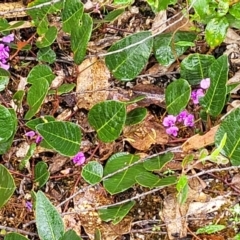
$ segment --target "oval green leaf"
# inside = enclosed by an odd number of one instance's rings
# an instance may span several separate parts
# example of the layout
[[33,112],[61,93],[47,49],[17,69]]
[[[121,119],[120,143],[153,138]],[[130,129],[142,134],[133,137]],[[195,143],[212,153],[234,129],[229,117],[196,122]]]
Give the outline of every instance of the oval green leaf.
[[45,162],[41,161],[37,163],[34,169],[34,179],[35,177],[34,181],[38,183],[38,187],[40,188],[48,181],[50,174],[50,172],[48,170],[48,166]]
[[[140,163],[128,168],[125,170],[110,177],[103,181],[104,187],[110,194],[115,194],[121,192],[122,192],[133,186],[136,182],[135,177],[145,171],[145,170],[142,163]],[[139,156],[134,155],[126,153],[119,153],[115,154],[108,160],[106,165],[104,169],[104,176],[113,173],[122,168],[126,167],[135,162],[139,160]]]
[[166,104],[167,106],[167,110],[169,114],[175,115],[179,114],[182,110],[184,110],[187,105],[189,101],[191,92],[191,88],[189,84],[186,80],[183,79],[179,79],[169,84],[166,90],[165,97]]
[[82,238],[78,236],[74,230],[71,229],[69,230],[66,232],[65,232],[63,236],[60,240],[82,240]]
[[147,109],[142,107],[137,107],[139,108],[136,108],[127,113],[127,117],[126,120],[125,125],[132,125],[137,124],[143,121],[147,114]]
[[240,3],[239,2],[237,3],[232,5],[230,9],[229,8],[229,13],[237,19],[240,20]]
[[109,142],[113,141],[118,138],[122,130],[125,123],[126,117],[126,105],[123,103],[115,101],[106,101],[97,104],[93,106],[90,110],[88,115],[88,119],[90,124],[97,132],[97,134],[100,140],[104,142]]
[[102,220],[107,222],[112,221],[113,224],[115,225],[119,223],[128,213],[135,204],[135,201],[129,201],[129,202],[118,206],[110,207],[105,209],[101,209],[97,212],[99,212],[99,216]]
[[209,75],[211,82],[210,86],[207,91],[204,97],[200,99],[200,103],[201,105],[207,113],[214,117],[217,117],[221,112],[225,104],[227,92],[227,85],[226,87],[228,76],[228,57],[225,55],[223,55],[217,59],[210,67],[209,71]]
[[50,47],[47,47],[39,49],[39,51],[37,53],[37,59],[38,61],[42,61],[47,63],[51,63],[50,64],[55,62],[56,60],[56,54]]
[[64,225],[62,219],[62,218],[56,209],[45,195],[40,191],[37,192],[36,203],[36,221],[37,229],[40,239],[45,240],[58,240],[63,236],[64,230]]
[[4,238],[4,240],[29,240],[29,239],[20,234],[16,233],[8,233]]
[[90,184],[95,184],[100,182],[102,178],[103,174],[103,168],[101,164],[95,161],[92,161],[88,163],[88,164],[83,167],[82,172],[82,176],[85,180],[86,181]]
[[45,115],[45,116],[38,118],[33,119],[27,122],[26,123],[25,125],[31,129],[35,131],[36,130],[36,126],[39,124],[50,122],[55,121],[55,118],[49,115]]
[[211,65],[215,60],[215,58],[211,55],[207,55],[201,54],[195,53],[197,54],[191,54],[187,57],[182,60],[180,67],[180,73],[182,78],[187,80],[191,85],[195,85],[199,84],[202,79],[210,77],[208,76],[209,72],[209,68]]
[[225,225],[221,225],[213,224],[214,225],[209,225],[198,229],[196,232],[196,234],[205,234],[203,233],[211,234],[216,233],[226,228],[226,226]]
[[5,205],[14,192],[16,187],[12,176],[9,172],[7,168],[1,164],[0,165],[0,200],[0,208]]
[[81,132],[80,128],[76,124],[69,122],[62,122],[55,121],[51,122],[40,124],[35,127],[38,132],[44,139],[49,146],[61,154],[67,156],[73,156],[79,151],[81,140]]
[[[135,78],[142,70],[147,63],[149,57],[152,50],[153,40],[149,31],[143,31],[138,33],[131,35],[119,41],[111,46],[108,52],[118,51],[119,52],[107,56],[105,60],[107,66],[110,70],[115,78],[124,81],[129,81]],[[137,43],[138,42],[140,43],[132,47],[128,47],[129,45]],[[147,38],[144,42],[143,40]],[[123,49],[127,47],[127,49]]]
[[240,110],[238,107],[237,109],[230,113],[223,121],[217,131],[215,137],[215,146],[220,147],[222,139],[224,138],[225,132],[227,135],[226,142],[221,151],[225,156],[229,158],[232,164],[232,165],[239,166],[240,164],[239,153],[240,155],[240,140],[239,142],[240,136]]
[[160,64],[167,66],[171,64],[188,49],[188,46],[180,46],[175,44],[178,42],[183,42],[181,41],[188,42],[192,42],[196,39],[196,34],[189,32],[178,32],[174,33],[174,35],[171,33],[162,34],[154,38],[154,47],[153,45],[154,50],[154,54]]
[[7,85],[8,84],[10,75],[9,72],[4,69],[0,68],[0,91],[3,91]]
[[39,48],[44,48],[50,46],[55,40],[57,36],[57,32],[58,32],[56,27],[54,26],[50,26],[52,27],[49,27],[46,33],[42,36],[40,36],[36,43],[36,46]]

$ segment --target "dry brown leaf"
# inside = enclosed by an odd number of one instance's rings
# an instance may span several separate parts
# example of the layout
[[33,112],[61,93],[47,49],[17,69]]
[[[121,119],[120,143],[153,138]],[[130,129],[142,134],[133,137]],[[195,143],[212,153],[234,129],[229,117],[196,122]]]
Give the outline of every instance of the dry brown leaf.
[[219,125],[212,127],[206,134],[202,135],[197,134],[188,139],[187,141],[183,143],[182,148],[184,152],[188,152],[191,150],[197,150],[212,144],[214,143],[214,138],[217,130],[219,126]]
[[154,34],[159,32],[163,32],[165,29],[167,25],[166,26],[167,15],[166,10],[163,10],[156,14],[156,15],[153,21],[152,28],[152,33]]
[[3,18],[12,18],[23,17],[27,15],[26,12],[22,11],[23,12],[19,12],[9,13],[9,12],[16,9],[21,9],[25,7],[22,2],[23,1],[18,1],[20,2],[1,3],[0,4],[0,17]]
[[89,189],[83,193],[78,195],[74,199],[74,208],[76,211],[83,210],[78,215],[82,225],[85,231],[90,239],[94,239],[94,235],[95,229],[99,229],[101,233],[102,239],[107,240],[113,240],[120,236],[125,234],[129,232],[131,227],[131,223],[132,219],[129,217],[125,217],[119,224],[115,225],[111,223],[106,223],[101,220],[99,216],[97,211],[92,210],[88,210],[99,206],[108,205],[114,202],[107,196],[103,187],[97,186],[99,187]]
[[66,163],[69,159],[69,157],[65,157],[58,154],[54,156],[51,159],[52,163],[50,164],[49,169],[50,173],[53,174],[61,170],[62,170],[62,168]]
[[229,28],[228,28],[226,36],[224,41],[226,44],[230,44],[237,43],[240,41],[240,37],[233,29]]
[[108,96],[108,86],[109,88],[108,80],[110,77],[110,73],[102,59],[101,61],[95,57],[96,58],[87,59],[81,63],[78,68],[79,75],[78,73],[76,91],[78,101],[77,106],[80,108],[84,108],[88,110],[92,107],[97,103],[106,100]]
[[162,124],[157,121],[156,120],[153,116],[149,115],[148,115],[142,123],[136,125],[124,127],[123,136],[124,136],[126,141],[127,141],[135,148],[139,150],[144,151],[148,150],[150,148],[152,144],[166,144],[168,141],[168,136],[166,133],[165,129],[162,125]]

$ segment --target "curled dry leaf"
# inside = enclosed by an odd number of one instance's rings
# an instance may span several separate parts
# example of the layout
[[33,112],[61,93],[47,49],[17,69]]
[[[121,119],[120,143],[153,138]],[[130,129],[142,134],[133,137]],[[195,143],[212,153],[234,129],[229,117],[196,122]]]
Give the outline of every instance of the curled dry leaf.
[[135,148],[139,150],[144,151],[148,150],[151,146],[153,144],[166,144],[168,141],[168,136],[166,133],[165,129],[162,125],[162,124],[157,121],[156,120],[153,116],[148,115],[145,119],[144,121],[139,124],[131,126],[128,126],[124,128],[123,135],[124,136],[126,141],[127,141]]
[[220,125],[217,125],[209,130],[208,132],[203,135],[201,135],[197,134],[188,139],[187,141],[183,143],[182,148],[184,152],[188,152],[191,150],[197,150],[212,144],[214,143],[214,138],[217,130],[219,126]]
[[79,211],[78,216],[85,231],[89,237],[89,238],[93,240],[94,238],[95,229],[99,229],[101,233],[102,239],[107,240],[113,240],[120,236],[125,234],[129,232],[131,227],[131,221],[132,221],[131,217],[126,217],[118,224],[114,225],[111,223],[102,222],[101,218],[99,216],[98,212],[94,210],[89,209],[95,208],[101,206],[112,204],[113,200],[107,196],[104,188],[99,186],[98,187],[89,189],[82,193],[78,195],[74,198],[74,208],[77,213]]
[[108,88],[109,86],[108,81],[110,77],[110,73],[105,64],[103,60],[100,60],[96,58],[90,58],[92,59],[87,59],[83,61],[81,65],[79,65],[78,69],[79,75],[78,73],[76,91],[78,101],[77,104],[78,108],[83,108],[88,110],[93,107],[96,103],[107,100],[108,94]]

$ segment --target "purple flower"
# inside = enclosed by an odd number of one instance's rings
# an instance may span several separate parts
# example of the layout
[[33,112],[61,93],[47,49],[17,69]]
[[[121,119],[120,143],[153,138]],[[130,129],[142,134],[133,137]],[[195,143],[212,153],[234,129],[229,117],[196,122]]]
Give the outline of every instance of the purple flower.
[[43,139],[43,137],[39,135],[38,135],[35,141],[38,145]]
[[32,203],[30,201],[26,201],[26,205],[25,203],[26,208],[30,211],[32,210]]
[[81,165],[85,163],[86,159],[86,158],[83,152],[78,152],[72,159],[73,163],[77,165]]
[[207,78],[202,80],[201,79],[200,86],[203,90],[204,89],[208,89],[210,85],[210,78]]
[[199,104],[199,98],[204,96],[204,93],[202,89],[196,89],[192,91],[191,95],[191,99],[192,99],[194,104]]
[[7,61],[5,60],[9,58],[9,48],[3,44],[1,42],[0,47],[0,60]]
[[170,127],[174,126],[176,121],[177,117],[172,115],[169,115],[163,119],[163,125],[166,127]]
[[179,122],[183,122],[186,117],[188,116],[188,112],[185,110],[181,112],[180,112],[177,117],[177,121]]
[[29,131],[25,133],[25,136],[29,137],[31,140],[35,135],[36,133],[33,131]]
[[7,35],[3,37],[2,38],[2,42],[7,43],[9,43],[13,41],[14,39],[14,34],[13,33],[8,35]]
[[0,68],[2,68],[6,70],[7,70],[11,67],[10,66],[9,64],[5,64],[1,62],[0,63]]
[[178,127],[174,126],[172,126],[168,128],[167,127],[166,132],[167,134],[172,135],[176,137],[178,133],[178,129],[179,131]]
[[188,114],[186,118],[184,120],[184,125],[187,127],[193,127],[194,125],[194,115],[190,114]]

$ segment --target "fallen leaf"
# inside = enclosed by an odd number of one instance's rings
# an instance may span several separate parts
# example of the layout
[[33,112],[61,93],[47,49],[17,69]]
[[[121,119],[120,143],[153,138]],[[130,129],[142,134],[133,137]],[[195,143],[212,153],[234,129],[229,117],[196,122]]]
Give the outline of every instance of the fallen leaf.
[[206,133],[203,135],[197,134],[188,139],[187,141],[183,143],[182,148],[182,149],[184,152],[188,152],[191,150],[197,150],[212,144],[214,143],[214,138],[217,130],[219,126],[219,125],[212,127],[207,133]]
[[93,107],[96,103],[107,100],[109,84],[108,81],[110,77],[110,73],[105,64],[103,60],[100,60],[96,58],[92,58],[84,60],[81,65],[79,65],[78,69],[79,75],[78,73],[76,91],[78,101],[77,104],[78,108],[83,108],[88,110]]

